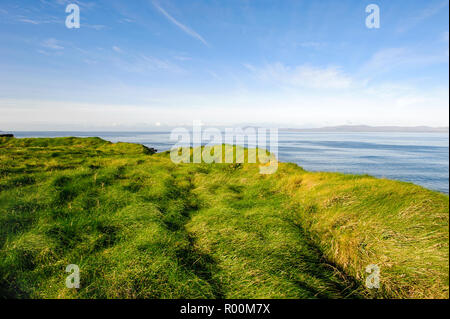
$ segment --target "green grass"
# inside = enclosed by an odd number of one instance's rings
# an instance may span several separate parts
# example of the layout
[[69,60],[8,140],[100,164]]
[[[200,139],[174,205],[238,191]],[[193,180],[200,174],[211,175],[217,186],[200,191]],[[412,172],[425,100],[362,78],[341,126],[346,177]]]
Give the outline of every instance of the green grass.
[[[17,298],[448,298],[449,270],[449,197],[411,184],[360,176],[331,173],[310,173],[293,164],[280,163],[276,175],[260,175],[258,164],[172,164],[168,152],[155,154],[141,145],[121,143],[113,144],[97,138],[20,139],[0,138],[0,297]],[[376,290],[365,289],[365,267],[376,263],[381,268],[381,288]],[[65,267],[76,263],[81,269],[81,289],[65,288]]]

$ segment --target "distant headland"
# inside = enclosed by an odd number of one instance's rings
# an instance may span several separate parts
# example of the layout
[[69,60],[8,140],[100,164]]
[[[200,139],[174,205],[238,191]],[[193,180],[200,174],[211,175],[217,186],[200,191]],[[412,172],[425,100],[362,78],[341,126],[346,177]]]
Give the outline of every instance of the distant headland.
[[412,127],[392,126],[378,126],[356,125],[343,125],[341,126],[334,126],[318,128],[301,129],[289,128],[284,128],[280,131],[301,132],[364,132],[396,132],[400,133],[404,132],[415,133],[449,133],[449,127],[439,127],[417,126]]
[[14,135],[12,134],[0,131],[0,137],[14,137]]

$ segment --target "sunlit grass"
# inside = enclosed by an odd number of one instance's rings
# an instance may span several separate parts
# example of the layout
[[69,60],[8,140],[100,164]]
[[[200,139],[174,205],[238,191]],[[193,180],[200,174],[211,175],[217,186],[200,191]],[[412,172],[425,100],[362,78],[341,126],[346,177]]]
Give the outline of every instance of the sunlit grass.
[[[113,144],[97,138],[20,139],[0,138],[0,296],[14,298],[369,298],[374,297],[397,298],[448,298],[448,211],[449,197],[411,184],[361,176],[327,173],[310,173],[293,164],[280,163],[276,175],[260,175],[258,164],[173,164],[168,152],[156,154],[141,145],[121,143]],[[365,266],[376,263],[381,268],[381,288],[376,290],[365,289]],[[65,266],[76,263],[81,268],[81,286],[78,290],[65,288]]]

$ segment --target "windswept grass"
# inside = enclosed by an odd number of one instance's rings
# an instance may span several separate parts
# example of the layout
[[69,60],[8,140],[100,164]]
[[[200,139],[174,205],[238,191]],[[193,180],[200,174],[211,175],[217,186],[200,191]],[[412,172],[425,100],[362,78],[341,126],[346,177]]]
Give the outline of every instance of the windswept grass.
[[324,254],[327,260],[337,265],[347,274],[361,282],[368,276],[364,269],[371,264],[377,264],[381,271],[381,286],[375,295],[390,298],[448,298],[449,272],[449,199],[447,195],[437,193],[409,183],[398,182],[370,177],[327,173],[305,173],[295,175],[298,168],[286,165],[281,172],[279,187],[291,195],[292,218],[308,232],[311,239]]
[[[276,175],[260,175],[258,164],[173,164],[167,152],[156,154],[142,145],[121,143],[113,144],[97,138],[20,139],[0,138],[0,297],[19,298],[375,298],[448,298],[449,251],[448,246],[449,197],[411,184],[360,176],[326,173],[310,173],[293,164],[280,163]],[[365,289],[365,266],[376,263],[381,268],[381,287],[377,290]],[[65,288],[65,267],[76,263],[81,269],[81,289]]]

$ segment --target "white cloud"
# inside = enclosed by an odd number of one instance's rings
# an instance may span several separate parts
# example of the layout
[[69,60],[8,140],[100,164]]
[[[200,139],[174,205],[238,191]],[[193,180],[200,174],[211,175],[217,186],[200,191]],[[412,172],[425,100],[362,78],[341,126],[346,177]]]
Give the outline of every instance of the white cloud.
[[78,103],[63,101],[0,99],[0,127],[4,130],[14,130],[53,129],[59,125],[63,128],[84,129],[111,127],[111,122],[119,126],[138,129],[138,123],[165,123],[176,126],[182,123],[188,124],[197,119],[208,124],[227,125],[238,124],[243,122],[256,124],[265,123],[286,127],[302,126],[306,123],[312,126],[339,125],[350,121],[357,124],[378,125],[393,125],[412,126],[417,125],[448,126],[448,89],[425,93],[421,91],[393,96],[381,96],[350,92],[339,96],[322,94],[282,94],[255,92],[248,93],[224,92],[220,94],[183,94],[176,91],[153,97],[146,105]]
[[30,19],[25,18],[21,18],[17,20],[20,22],[31,24],[37,25],[41,24],[41,22]]
[[122,53],[123,52],[121,48],[117,46],[113,46],[112,48],[115,52],[120,53]]
[[[183,73],[184,71],[181,67],[167,60],[158,58],[151,56],[143,54],[135,54],[126,56],[116,57],[112,59],[112,63],[117,67],[127,72],[141,73],[145,73],[151,71],[160,70],[173,73]],[[114,51],[123,53],[124,52],[117,47]],[[121,51],[117,51],[118,48]]]
[[372,56],[360,69],[360,73],[370,77],[387,72],[389,72],[401,67],[420,67],[440,63],[448,63],[448,51],[443,53],[442,52],[434,53],[424,53],[409,49],[403,48],[387,48],[375,52]]
[[448,6],[449,2],[448,0],[445,0],[438,3],[435,3],[429,6],[420,12],[419,14],[412,18],[404,22],[397,28],[397,32],[401,33],[410,30],[423,21],[432,17]]
[[255,76],[261,80],[275,83],[282,86],[285,85],[294,87],[318,89],[342,89],[349,88],[352,83],[352,79],[348,76],[342,73],[340,69],[336,67],[327,67],[323,68],[307,65],[303,65],[292,67],[287,66],[279,62],[271,64],[259,68],[248,64],[245,65]]
[[169,14],[160,6],[154,1],[153,0],[153,4],[167,19],[178,27],[187,34],[194,38],[195,38],[203,43],[204,45],[209,46],[209,45],[203,37],[193,30],[178,21],[173,17]]
[[193,59],[191,57],[178,55],[179,56],[174,56],[175,59],[181,61],[189,61]]
[[103,30],[107,28],[106,27],[105,25],[92,25],[84,23],[83,22],[83,27],[85,27],[93,29],[97,31]]
[[135,23],[136,21],[134,19],[126,18],[122,18],[117,21],[120,23]]
[[366,72],[374,72],[372,71],[380,72],[389,69],[391,69],[399,65],[406,63],[408,54],[407,50],[403,48],[390,48],[384,49],[378,51],[373,54],[370,60],[363,65],[362,70]]
[[310,48],[317,49],[322,47],[326,45],[325,44],[321,42],[316,42],[310,41],[312,42],[303,42],[299,44],[300,47],[305,48]]
[[[74,3],[81,7],[85,9],[91,9],[95,7],[97,3],[93,2],[88,2],[77,0],[55,0],[56,4],[63,6]],[[42,3],[42,0],[41,1]]]
[[60,45],[59,41],[53,38],[51,38],[46,40],[40,45],[48,49],[58,50],[62,50],[65,48],[61,45]]

